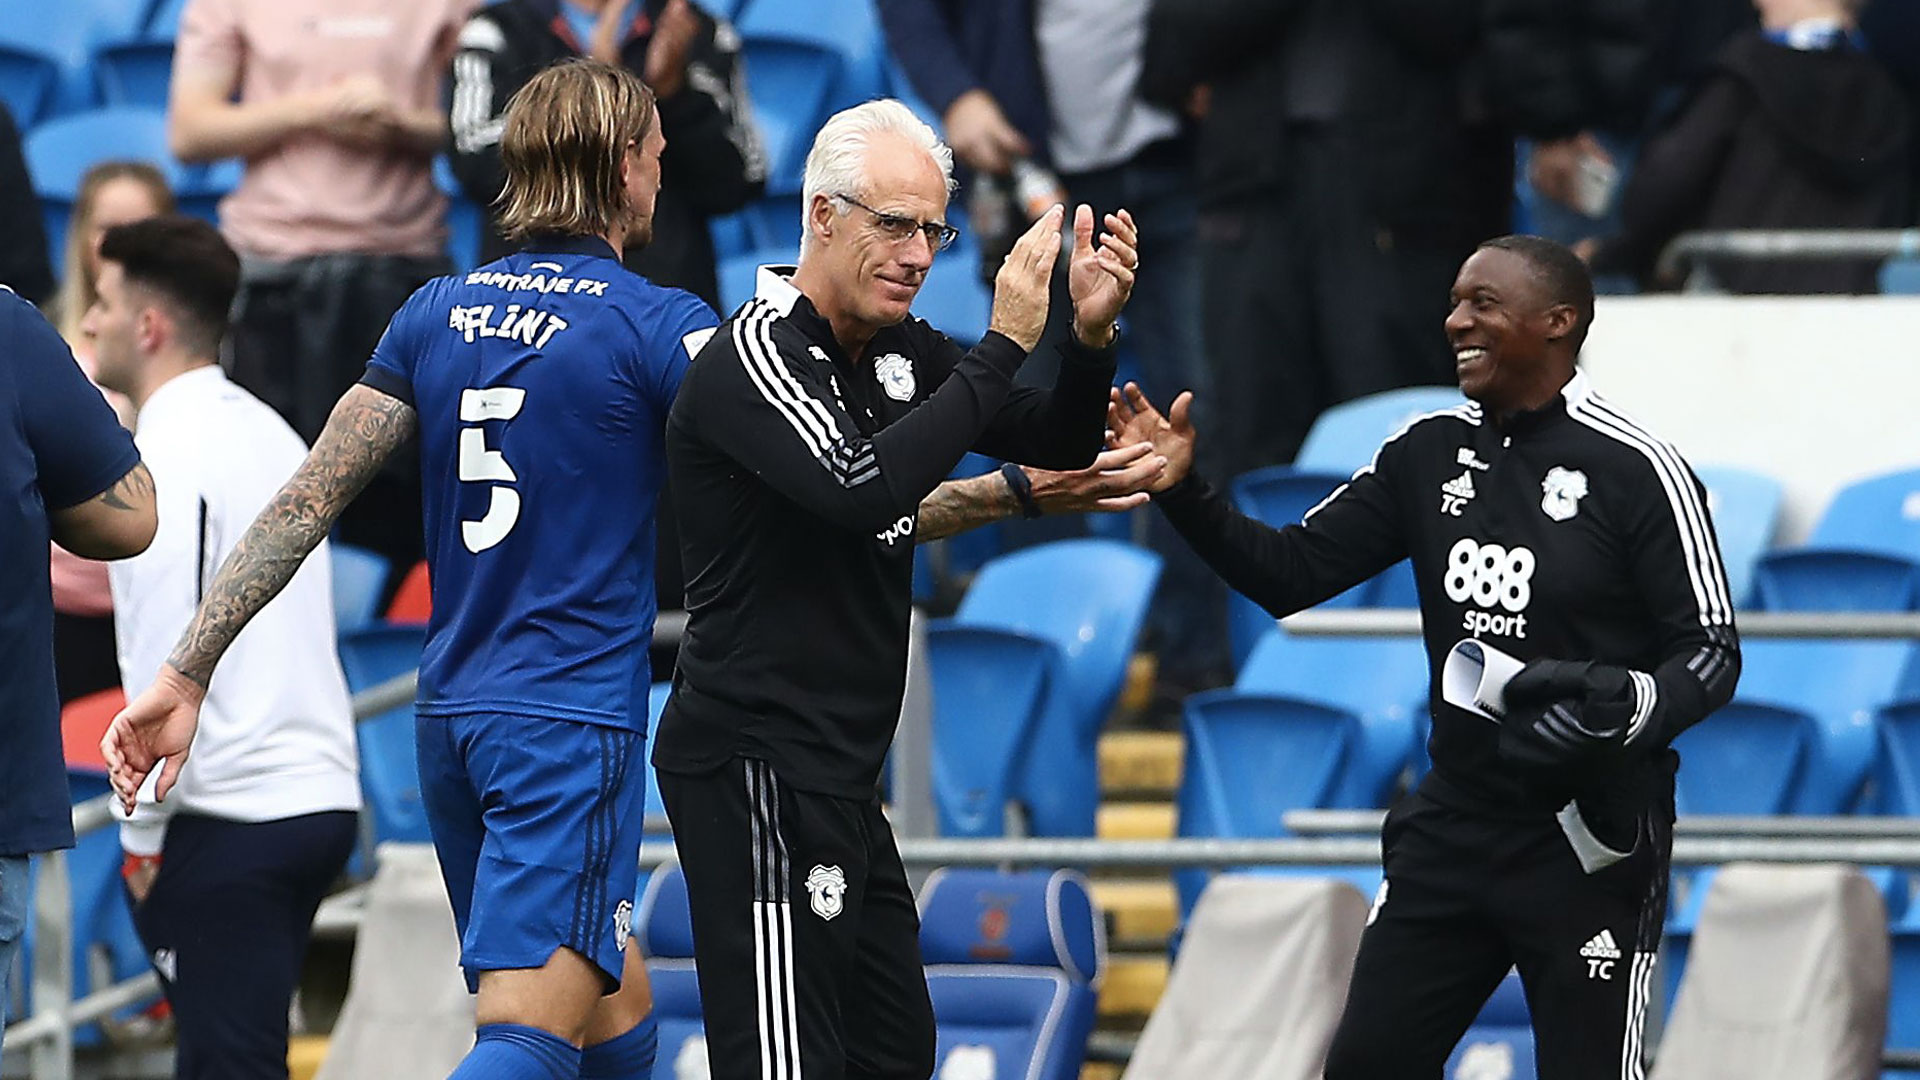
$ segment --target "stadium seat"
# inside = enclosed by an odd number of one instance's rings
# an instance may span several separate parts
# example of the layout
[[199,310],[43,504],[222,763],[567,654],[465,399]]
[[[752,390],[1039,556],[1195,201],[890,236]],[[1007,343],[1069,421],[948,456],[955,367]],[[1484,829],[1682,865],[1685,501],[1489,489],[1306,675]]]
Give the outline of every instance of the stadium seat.
[[1783,495],[1782,485],[1775,479],[1749,470],[1723,466],[1706,466],[1695,470],[1708,492],[1708,504],[1728,580],[1729,590],[1736,606],[1746,606],[1751,599],[1752,579],[1755,565],[1772,544]]
[[386,612],[387,622],[399,624],[427,624],[431,615],[431,592],[428,565],[424,560],[413,566],[402,579]]
[[707,1076],[703,1017],[694,959],[691,911],[682,870],[676,865],[659,868],[650,875],[634,920],[646,957],[653,998],[653,1013],[658,1023],[658,1071],[661,1076]]
[[[1890,1003],[1886,1044],[1888,1048],[1920,1050],[1920,907],[1910,907],[1904,916],[1894,920],[1890,929],[1891,973]],[[1917,1077],[1920,1071],[1888,1074],[1886,1076]]]
[[90,63],[94,47],[104,42],[135,38],[146,16],[146,0],[89,0],[85,3],[37,3],[30,0],[19,0],[6,6],[5,17],[0,19],[0,51],[12,57],[33,57],[52,68],[52,84],[43,86],[39,110],[15,113],[23,130],[32,127],[36,122],[95,105],[95,86]]
[[941,836],[996,837],[1007,834],[1005,810],[1010,797],[1015,764],[1022,754],[1045,705],[1049,678],[1061,655],[1051,641],[1005,629],[962,625],[939,619],[927,627],[926,642],[933,698],[932,729],[932,788]]
[[1458,390],[1450,387],[1412,387],[1373,394],[1329,408],[1314,421],[1292,465],[1301,470],[1330,471],[1346,477],[1369,463],[1381,444],[1413,420],[1428,413],[1461,405],[1464,400]]
[[758,270],[761,266],[789,262],[792,253],[776,249],[755,249],[720,259],[716,269],[721,308],[728,314],[735,312],[756,294]]
[[[1179,837],[1273,838],[1288,835],[1281,819],[1288,810],[1329,807],[1362,722],[1350,710],[1272,694],[1257,694],[1236,689],[1196,693],[1186,700],[1183,716],[1187,755],[1176,799]],[[1183,869],[1174,874],[1183,910],[1189,910],[1210,876],[1205,870]]]
[[[1299,523],[1303,517],[1349,478],[1345,473],[1300,470],[1290,466],[1275,466],[1245,472],[1230,483],[1234,505],[1244,514],[1276,528]],[[1242,665],[1263,634],[1274,627],[1274,619],[1261,607],[1237,592],[1229,592],[1229,639],[1235,665]],[[1365,597],[1366,586],[1362,584],[1324,602],[1321,606],[1331,608],[1357,607]]]
[[1789,813],[1795,804],[1811,746],[1818,736],[1816,720],[1800,709],[1737,699],[1681,734],[1674,742],[1682,766],[1676,778],[1676,807],[1681,814],[1770,815]]
[[1854,810],[1880,746],[1874,727],[1874,711],[1904,695],[1904,680],[1920,670],[1908,671],[1915,651],[1910,642],[1890,640],[1800,639],[1767,638],[1744,641],[1742,672],[1736,699],[1803,710],[1818,722],[1817,737],[1811,742],[1794,812],[1831,815]]
[[1013,630],[1051,641],[1062,654],[1056,677],[1050,681],[1045,712],[1033,735],[1015,789],[1025,803],[1034,835],[1092,835],[1098,798],[1096,738],[1120,691],[1161,567],[1160,557],[1150,552],[1109,540],[1079,539],[1036,545],[990,561],[978,573],[955,615],[956,623]]
[[84,173],[100,161],[129,159],[149,162],[159,168],[185,212],[211,217],[216,200],[237,183],[241,165],[231,160],[204,166],[183,166],[169,154],[164,111],[144,108],[116,107],[80,113],[49,121],[27,134],[23,151],[44,213],[50,247],[57,248],[65,236],[66,225]]
[[1895,555],[1866,551],[1810,547],[1771,553],[1762,557],[1754,568],[1752,597],[1756,608],[1769,611],[1894,612],[1920,609],[1920,563]]
[[376,621],[378,604],[390,574],[390,566],[384,557],[371,550],[344,543],[330,542],[335,627],[341,633],[363,629]]
[[1851,484],[1838,492],[1809,537],[1809,547],[1840,547],[1882,552],[1920,559],[1920,469],[1883,473]]
[[[410,703],[358,722],[357,733],[362,787],[374,841],[431,841],[420,791],[413,707]],[[342,634],[339,640],[340,661],[350,690],[357,693],[418,668],[424,644],[425,628],[412,626],[376,625]]]
[[[652,684],[649,691],[646,747],[656,745],[659,722],[673,686],[670,681],[659,681]],[[650,757],[647,766],[647,785],[644,812],[647,818],[665,820],[666,812]]]
[[[1909,295],[1920,294],[1920,258],[1904,258],[1890,259],[1882,264],[1879,275],[1879,292],[1889,295]],[[1920,1070],[1911,1074],[1920,1078]]]
[[447,250],[456,272],[464,272],[480,265],[480,251],[488,225],[486,210],[466,197],[444,154],[434,158],[433,173],[436,186],[447,199],[446,223],[448,232]]
[[142,39],[106,43],[96,49],[92,61],[99,99],[106,106],[132,106],[164,110],[168,106],[174,47],[172,39],[154,40]]
[[180,18],[189,0],[154,0],[144,19],[143,28],[144,35],[150,38],[172,40],[177,36]]
[[106,766],[100,750],[100,743],[113,718],[126,704],[126,697],[122,689],[116,686],[79,697],[65,703],[60,711],[63,748],[67,767],[71,771],[92,771],[104,775]]
[[913,313],[964,347],[975,345],[986,333],[991,315],[992,295],[978,277],[979,251],[964,238],[948,250],[938,253],[912,306]]
[[53,58],[18,44],[0,44],[0,97],[22,131],[29,130],[50,112],[60,84],[60,64]]
[[1444,1076],[1461,1080],[1498,1077],[1508,1080],[1536,1080],[1535,1042],[1526,998],[1518,973],[1510,971],[1498,985],[1471,1025],[1456,1045],[1445,1067]]
[[1920,817],[1920,698],[1909,697],[1886,706],[1879,711],[1876,724],[1881,746],[1879,764],[1876,773],[1885,797],[1881,809],[1887,813]]
[[880,31],[871,0],[814,0],[806,4],[772,3],[747,5],[736,24],[742,39],[746,76],[769,160],[768,194],[785,195],[800,192],[802,167],[815,132],[832,112],[879,95],[883,86]]
[[1263,636],[1242,668],[1233,688],[1242,693],[1278,695],[1348,710],[1360,721],[1327,806],[1347,808],[1385,806],[1413,750],[1417,717],[1425,717],[1428,692],[1428,667],[1424,650],[1418,639],[1406,638],[1291,635],[1276,627]]
[[1402,560],[1381,573],[1362,586],[1363,592],[1362,606],[1372,608],[1414,609],[1420,607],[1417,583],[1410,560]]
[[931,874],[920,894],[920,942],[937,1026],[936,1075],[947,1077],[1024,1077],[1033,1080],[1078,1080],[1095,1017],[1096,993],[1106,961],[1103,925],[1081,874],[1063,870],[1012,873],[972,869],[941,869]]

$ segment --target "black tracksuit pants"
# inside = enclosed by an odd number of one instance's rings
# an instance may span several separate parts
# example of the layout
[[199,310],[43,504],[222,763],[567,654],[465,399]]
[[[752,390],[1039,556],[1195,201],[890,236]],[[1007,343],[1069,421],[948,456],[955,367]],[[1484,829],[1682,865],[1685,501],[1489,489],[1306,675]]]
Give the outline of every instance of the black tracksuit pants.
[[919,947],[916,903],[878,799],[850,800],[788,787],[765,761],[737,758],[706,774],[657,773],[688,889],[711,1080],[927,1080],[933,1069],[936,1032]]
[[1643,1040],[1665,903],[1671,844],[1671,812],[1657,807],[1640,814],[1632,854],[1590,874],[1584,871],[1561,827],[1552,816],[1523,821],[1495,819],[1450,809],[1417,792],[1395,805],[1383,828],[1386,881],[1362,938],[1345,1010],[1329,1051],[1326,1080],[1439,1080],[1447,1057],[1509,967],[1518,967],[1531,1013],[1541,1080],[1640,1080],[1643,1076]]

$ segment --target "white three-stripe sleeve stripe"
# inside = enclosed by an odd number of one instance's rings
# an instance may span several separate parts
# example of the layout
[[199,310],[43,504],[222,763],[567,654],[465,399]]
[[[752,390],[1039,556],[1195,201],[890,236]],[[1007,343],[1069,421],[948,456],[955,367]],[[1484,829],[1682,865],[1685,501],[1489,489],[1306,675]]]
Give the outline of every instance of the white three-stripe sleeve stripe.
[[459,149],[466,152],[476,151],[498,140],[497,133],[488,138],[493,89],[488,61],[476,52],[461,52],[455,56],[453,67],[454,87],[449,125]]
[[1635,708],[1629,723],[1627,738],[1629,742],[1638,737],[1653,713],[1657,702],[1657,683],[1649,673],[1630,670],[1629,674],[1635,701]]
[[1708,527],[1706,513],[1690,475],[1671,449],[1605,409],[1590,397],[1572,410],[1575,419],[1639,451],[1652,465],[1669,499],[1703,627],[1729,626],[1732,618],[1731,606],[1717,548]]
[[838,424],[825,405],[808,393],[792,375],[773,340],[772,324],[777,315],[771,305],[756,301],[751,313],[744,313],[734,321],[733,338],[741,361],[756,388],[785,417],[811,449],[815,457],[825,457],[833,446],[843,440]]

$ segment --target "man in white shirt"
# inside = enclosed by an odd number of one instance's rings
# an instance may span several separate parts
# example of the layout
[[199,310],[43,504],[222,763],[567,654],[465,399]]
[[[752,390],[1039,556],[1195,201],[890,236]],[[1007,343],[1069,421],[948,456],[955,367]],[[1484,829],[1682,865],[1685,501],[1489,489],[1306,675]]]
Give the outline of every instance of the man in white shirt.
[[[138,928],[173,1007],[178,1029],[177,1078],[285,1079],[289,1003],[301,970],[314,911],[354,846],[360,795],[350,703],[335,648],[329,564],[325,557],[310,561],[237,639],[203,706],[201,736],[168,802],[154,803],[150,786],[122,830],[126,880]],[[130,698],[151,683],[219,564],[305,455],[303,442],[274,411],[228,380],[215,360],[239,274],[239,259],[210,224],[169,216],[116,227],[102,238],[99,297],[82,324],[95,345],[100,384],[128,395],[137,410],[135,439],[159,489],[156,540],[142,556],[113,565],[111,576],[121,677]]]

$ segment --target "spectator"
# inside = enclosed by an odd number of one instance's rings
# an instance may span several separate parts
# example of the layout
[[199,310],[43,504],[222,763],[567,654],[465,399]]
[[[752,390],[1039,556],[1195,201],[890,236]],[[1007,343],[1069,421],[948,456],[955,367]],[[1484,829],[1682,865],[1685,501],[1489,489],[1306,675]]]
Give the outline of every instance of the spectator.
[[43,303],[53,294],[54,286],[48,261],[48,248],[43,221],[22,151],[21,134],[11,113],[0,102],[0,194],[4,194],[0,212],[0,283],[34,304]]
[[0,1034],[5,1029],[9,979],[28,910],[28,855],[73,846],[73,835],[53,667],[51,592],[43,556],[50,537],[83,556],[122,559],[145,550],[154,535],[156,518],[152,480],[128,434],[79,370],[55,330],[24,300],[0,289],[0,349],[4,350],[8,377],[0,380],[0,487],[11,494],[0,502],[0,741],[6,752],[0,755]]
[[[242,257],[242,280],[234,311],[228,368],[236,381],[281,413],[305,441],[316,438],[340,395],[357,380],[390,315],[424,282],[446,272],[444,199],[432,182],[430,163],[446,139],[440,82],[472,0],[341,6],[325,0],[188,0],[176,44],[169,123],[172,149],[185,162],[243,156],[247,166],[239,187],[220,204],[221,228]],[[341,521],[339,539],[378,551],[402,566],[418,561],[422,552],[417,462],[394,460]]]
[[[1649,279],[1661,250],[1684,231],[1747,228],[1866,228],[1899,226],[1907,207],[1909,113],[1900,91],[1865,49],[1854,22],[1859,0],[1756,0],[1763,27],[1738,36],[1722,50],[1708,78],[1669,128],[1650,142],[1624,198],[1622,231],[1605,240],[1582,246],[1597,271],[1627,271]],[[1877,259],[1762,263],[1709,260],[1704,264],[1719,285],[1737,293],[1866,293],[1876,291]]]
[[[237,643],[206,701],[202,737],[167,804],[154,803],[150,786],[132,817],[122,824],[123,874],[138,930],[171,1005],[177,1026],[176,1075],[184,1080],[284,1080],[290,1003],[303,965],[313,914],[353,848],[360,797],[351,707],[335,649],[330,584],[323,555],[295,578]],[[123,682],[131,696],[152,683],[177,635],[192,617],[206,575],[229,556],[244,531],[303,460],[305,446],[280,416],[228,380],[216,361],[239,273],[239,260],[213,227],[194,218],[163,217],[111,228],[103,237],[95,301],[85,319],[102,383],[127,395],[138,409],[137,443],[157,477],[159,527],[151,549],[112,568]]]
[[[61,285],[52,302],[53,318],[83,371],[92,379],[95,362],[90,342],[80,326],[94,299],[100,237],[112,226],[174,211],[174,198],[163,176],[148,162],[107,161],[92,166],[81,179],[66,238]],[[51,558],[56,670],[61,703],[86,694],[120,685],[107,566],[103,563],[81,558],[53,544]],[[103,390],[123,425],[131,426],[133,410],[123,395]]]
[[[742,207],[761,193],[768,165],[751,114],[739,56],[740,40],[730,24],[712,17],[685,0],[501,0],[475,13],[463,29],[451,76],[452,165],[466,195],[481,206],[494,207],[505,179],[498,148],[506,102],[535,74],[563,57],[585,55],[630,69],[655,92],[666,142],[652,243],[627,251],[626,267],[660,285],[685,289],[719,307],[715,260],[707,219]],[[500,234],[497,211],[482,245],[481,261],[490,262],[511,250]]]

